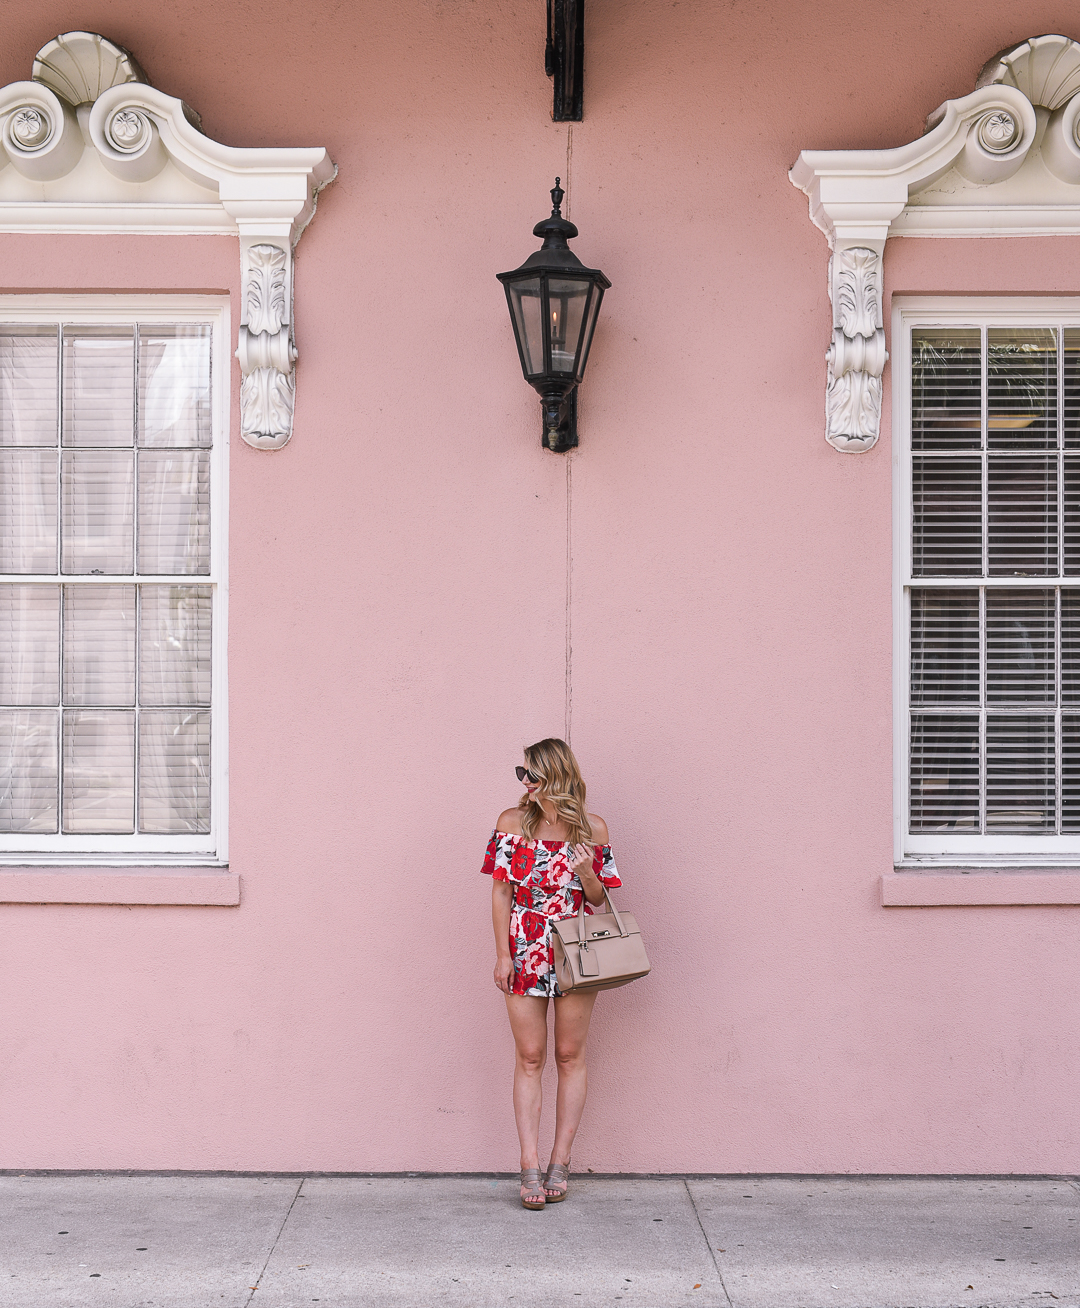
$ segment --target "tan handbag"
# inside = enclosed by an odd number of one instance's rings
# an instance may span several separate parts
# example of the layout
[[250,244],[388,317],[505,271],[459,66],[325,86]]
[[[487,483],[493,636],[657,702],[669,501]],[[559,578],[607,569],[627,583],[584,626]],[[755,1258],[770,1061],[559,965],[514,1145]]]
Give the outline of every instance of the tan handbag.
[[584,894],[577,916],[553,922],[552,941],[556,979],[563,994],[592,992],[619,987],[647,975],[651,969],[635,918],[630,913],[620,913],[615,908],[605,887],[605,900],[609,912],[586,915]]

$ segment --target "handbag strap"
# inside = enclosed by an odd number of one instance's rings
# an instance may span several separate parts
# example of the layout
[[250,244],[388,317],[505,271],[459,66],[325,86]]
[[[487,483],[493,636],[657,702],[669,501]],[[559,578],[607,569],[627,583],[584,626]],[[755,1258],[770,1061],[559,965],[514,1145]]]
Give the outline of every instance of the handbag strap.
[[[578,913],[578,946],[587,947],[585,928],[585,908],[586,898],[583,890]],[[621,937],[626,937],[628,933],[620,914],[612,902],[607,888],[601,882],[604,893],[604,897],[608,908],[615,919]]]

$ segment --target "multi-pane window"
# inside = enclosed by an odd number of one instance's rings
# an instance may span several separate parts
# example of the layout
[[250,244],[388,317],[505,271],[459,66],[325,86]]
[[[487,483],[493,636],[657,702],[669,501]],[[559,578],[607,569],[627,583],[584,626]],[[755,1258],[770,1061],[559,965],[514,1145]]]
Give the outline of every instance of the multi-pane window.
[[899,803],[902,859],[964,857],[1055,859],[1080,856],[1080,316],[1038,309],[1008,313],[899,313],[906,390],[901,403],[901,507],[906,529],[901,545],[902,649]]
[[158,313],[110,322],[83,313],[0,323],[0,852],[8,857],[145,856],[213,858],[220,852],[220,790],[222,704],[216,701],[223,609],[219,592],[222,549],[219,379],[215,375],[220,313],[166,319]]

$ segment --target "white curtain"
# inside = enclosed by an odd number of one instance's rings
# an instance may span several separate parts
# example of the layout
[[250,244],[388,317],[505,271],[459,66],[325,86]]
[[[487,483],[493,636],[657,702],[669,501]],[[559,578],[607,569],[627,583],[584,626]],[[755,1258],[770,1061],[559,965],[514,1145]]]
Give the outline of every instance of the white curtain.
[[210,830],[210,712],[180,710],[176,711],[143,711],[139,718],[139,827],[148,833],[204,833]]
[[209,327],[202,324],[158,327],[141,327],[139,333],[139,447],[162,447],[207,448],[211,445],[211,336]]
[[138,457],[139,536],[138,555],[138,573],[145,575],[208,575],[210,566],[209,547],[210,496],[209,491],[209,451],[141,451]]

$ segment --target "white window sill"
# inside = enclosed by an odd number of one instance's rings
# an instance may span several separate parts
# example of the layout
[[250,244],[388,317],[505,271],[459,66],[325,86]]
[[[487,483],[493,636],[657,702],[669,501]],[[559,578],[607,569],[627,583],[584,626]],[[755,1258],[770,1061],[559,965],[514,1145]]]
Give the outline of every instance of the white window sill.
[[119,868],[113,867],[0,867],[0,903],[148,905],[201,905],[234,906],[240,903],[239,875],[224,868],[148,867]]
[[906,870],[883,874],[881,878],[881,902],[884,907],[909,906],[1080,905],[1080,869],[968,869],[939,867],[931,871]]

